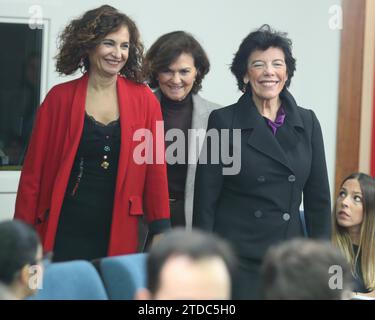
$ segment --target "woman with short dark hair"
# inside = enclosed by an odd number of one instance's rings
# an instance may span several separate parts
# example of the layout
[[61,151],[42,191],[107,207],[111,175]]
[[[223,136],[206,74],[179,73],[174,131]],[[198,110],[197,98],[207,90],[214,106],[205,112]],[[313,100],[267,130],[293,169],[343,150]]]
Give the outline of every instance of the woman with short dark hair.
[[[182,31],[176,31],[166,34],[157,39],[147,52],[145,62],[146,75],[151,88],[156,89],[155,94],[161,104],[165,130],[167,167],[172,226],[186,226],[190,230],[192,223],[193,199],[196,164],[198,155],[193,156],[195,144],[189,140],[198,130],[206,129],[208,117],[211,111],[220,107],[219,106],[202,98],[198,93],[202,87],[202,80],[209,71],[210,66],[208,58],[200,43],[189,33]],[[173,135],[172,130],[178,130],[184,136],[183,146],[184,151],[183,155],[180,147],[176,155],[169,151],[176,142]],[[178,163],[174,162],[177,157]]]
[[239,257],[239,271],[234,280],[234,298],[245,299],[259,298],[259,270],[264,254],[271,245],[292,238],[304,236],[299,210],[303,194],[304,210],[308,235],[312,238],[329,237],[330,223],[330,196],[322,134],[319,122],[313,111],[299,107],[288,89],[295,70],[295,60],[291,53],[291,41],[285,34],[272,30],[267,24],[247,36],[242,42],[234,57],[231,69],[236,78],[238,86],[244,93],[235,104],[212,112],[208,122],[208,130],[240,130],[240,139],[225,141],[221,139],[215,149],[219,150],[224,145],[241,159],[241,169],[237,175],[223,175],[224,163],[213,164],[208,151],[208,165],[198,163],[194,197],[193,226],[216,233],[231,242]]

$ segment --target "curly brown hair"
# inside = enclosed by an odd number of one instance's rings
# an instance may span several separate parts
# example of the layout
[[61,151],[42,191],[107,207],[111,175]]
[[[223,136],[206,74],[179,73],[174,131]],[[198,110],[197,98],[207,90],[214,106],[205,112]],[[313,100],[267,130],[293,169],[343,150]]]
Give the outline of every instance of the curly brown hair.
[[120,70],[120,74],[131,80],[142,83],[144,79],[142,70],[144,47],[140,40],[140,35],[137,27],[133,20],[113,7],[108,5],[102,6],[88,11],[78,18],[71,21],[65,28],[59,37],[59,51],[55,58],[57,59],[56,64],[56,71],[61,74],[68,75],[75,73],[77,69],[82,68],[86,71],[90,70],[90,65],[88,55],[109,33],[115,32],[123,26],[127,26],[130,36],[130,40],[129,57],[124,67]]

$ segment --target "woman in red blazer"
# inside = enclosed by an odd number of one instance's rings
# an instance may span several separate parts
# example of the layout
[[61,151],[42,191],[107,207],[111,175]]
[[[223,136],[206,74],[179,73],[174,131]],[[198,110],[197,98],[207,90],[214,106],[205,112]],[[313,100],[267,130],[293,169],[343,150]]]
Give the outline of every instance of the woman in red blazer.
[[[68,25],[61,36],[60,48],[57,58],[57,71],[61,74],[70,75],[80,68],[85,71],[83,77],[53,87],[39,109],[22,172],[17,196],[15,217],[35,226],[43,241],[44,251],[54,250],[54,261],[78,259],[90,259],[136,252],[138,244],[138,222],[146,211],[151,234],[158,234],[169,228],[169,207],[164,148],[163,133],[156,134],[157,122],[162,120],[159,103],[149,88],[142,84],[141,71],[143,49],[137,28],[132,20],[112,7],[105,5],[88,12]],[[141,142],[134,141],[133,134],[139,129],[150,132],[152,139],[152,162],[141,163],[135,160],[134,155]]]

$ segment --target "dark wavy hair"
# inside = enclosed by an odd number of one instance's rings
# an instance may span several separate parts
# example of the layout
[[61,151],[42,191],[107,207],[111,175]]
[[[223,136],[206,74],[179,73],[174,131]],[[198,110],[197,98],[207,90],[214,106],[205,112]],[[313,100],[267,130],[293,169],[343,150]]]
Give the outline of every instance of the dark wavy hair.
[[197,69],[197,74],[196,79],[192,88],[192,93],[197,93],[202,87],[202,81],[206,74],[209,72],[210,66],[209,60],[206,53],[198,41],[189,33],[182,31],[175,31],[163,35],[157,39],[155,43],[151,46],[146,55],[144,67],[146,77],[151,88],[157,88],[159,85],[157,78],[158,74],[166,69],[183,53],[191,54],[194,59],[195,68]]
[[248,60],[250,55],[257,50],[266,50],[271,47],[275,47],[281,49],[285,56],[285,60],[287,71],[288,79],[285,84],[286,89],[290,86],[291,80],[296,69],[296,60],[292,54],[292,41],[287,37],[287,33],[279,32],[272,29],[268,24],[264,24],[258,29],[250,33],[242,42],[237,52],[236,52],[230,68],[231,71],[237,79],[237,85],[240,91],[245,91],[247,86],[243,80],[248,68]]
[[5,284],[7,286],[12,284],[17,274],[25,265],[29,264],[31,265],[36,264],[36,258],[38,247],[41,246],[39,237],[34,229],[30,226],[19,220],[13,220],[11,221],[5,221],[0,223],[0,282]]
[[68,75],[72,74],[82,67],[87,71],[90,69],[88,54],[99,45],[102,40],[110,33],[115,32],[123,26],[127,26],[130,36],[130,40],[129,57],[124,67],[120,70],[120,74],[131,80],[138,82],[143,82],[142,69],[144,47],[140,40],[140,35],[137,27],[133,20],[113,7],[108,5],[103,5],[101,7],[88,11],[78,18],[71,21],[60,35],[59,40],[59,51],[56,57],[56,70],[61,74]]

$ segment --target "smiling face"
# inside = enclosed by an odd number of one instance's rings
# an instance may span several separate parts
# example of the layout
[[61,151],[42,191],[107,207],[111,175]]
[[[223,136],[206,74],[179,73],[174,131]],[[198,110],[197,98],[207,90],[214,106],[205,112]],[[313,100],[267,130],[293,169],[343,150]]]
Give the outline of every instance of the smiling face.
[[159,73],[157,79],[159,83],[159,86],[164,95],[170,99],[176,101],[181,101],[189,94],[193,87],[197,74],[197,70],[194,63],[194,59],[192,55],[187,53],[182,53],[174,62],[170,64],[167,70],[163,71]]
[[350,179],[345,181],[340,190],[339,195],[336,201],[336,217],[338,225],[342,227],[346,228],[350,231],[359,232],[363,219],[363,197],[359,182],[355,179]]
[[128,28],[123,26],[118,30],[108,34],[93,51],[89,54],[90,68],[90,73],[96,73],[102,76],[109,77],[116,76],[125,65],[127,61],[129,53],[130,39]]
[[261,103],[266,100],[278,100],[280,92],[281,92],[288,78],[285,60],[285,56],[283,52],[280,48],[271,47],[266,50],[256,50],[251,53],[248,62],[248,67],[247,72],[244,78],[244,83],[250,83],[253,95],[253,99]]

